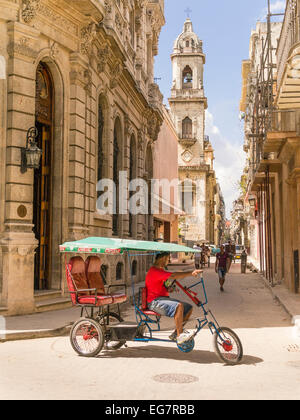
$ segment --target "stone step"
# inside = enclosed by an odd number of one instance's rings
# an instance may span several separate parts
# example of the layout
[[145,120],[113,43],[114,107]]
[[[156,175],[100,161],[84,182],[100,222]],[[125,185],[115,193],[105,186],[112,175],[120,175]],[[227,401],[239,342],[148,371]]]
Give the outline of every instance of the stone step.
[[5,307],[0,307],[0,315],[5,315],[7,311],[7,308]]
[[72,307],[72,303],[69,297],[62,297],[58,298],[50,299],[39,301],[41,302],[36,302],[36,312],[40,313],[43,312],[57,310],[62,309],[66,309]]
[[37,303],[51,299],[55,299],[60,298],[62,297],[62,293],[61,290],[48,290],[44,291],[36,291],[34,295],[34,299],[36,303]]

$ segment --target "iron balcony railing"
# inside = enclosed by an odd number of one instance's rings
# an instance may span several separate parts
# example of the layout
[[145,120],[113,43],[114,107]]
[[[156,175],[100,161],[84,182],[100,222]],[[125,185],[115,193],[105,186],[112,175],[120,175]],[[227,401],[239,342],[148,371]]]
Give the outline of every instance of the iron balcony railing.
[[300,20],[300,0],[287,0],[287,2],[283,24],[278,44],[277,51],[277,66],[278,70],[277,75],[277,86],[279,87],[281,83],[283,77],[286,64],[289,57],[292,46],[299,42],[300,38],[300,30],[299,26]]

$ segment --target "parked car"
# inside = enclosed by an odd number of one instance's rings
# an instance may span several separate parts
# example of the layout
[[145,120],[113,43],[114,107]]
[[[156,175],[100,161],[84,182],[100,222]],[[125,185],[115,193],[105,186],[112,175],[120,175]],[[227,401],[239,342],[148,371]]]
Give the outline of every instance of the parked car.
[[219,249],[216,245],[212,244],[210,246],[211,251],[211,255],[214,256],[218,253],[220,252],[220,247]]
[[235,259],[241,259],[241,255],[244,249],[244,246],[238,245],[236,245],[236,248]]

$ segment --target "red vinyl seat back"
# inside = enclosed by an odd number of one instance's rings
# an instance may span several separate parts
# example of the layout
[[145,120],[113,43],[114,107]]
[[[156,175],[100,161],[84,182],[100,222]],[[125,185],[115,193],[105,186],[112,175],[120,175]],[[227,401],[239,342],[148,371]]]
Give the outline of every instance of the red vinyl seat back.
[[141,307],[142,311],[146,311],[148,309],[147,300],[147,291],[146,287],[145,287],[141,289]]
[[[71,272],[72,268],[72,262],[71,260],[68,262],[66,262],[66,274],[67,284],[69,292],[74,292],[76,291],[75,288],[72,278]],[[76,295],[75,293],[71,293],[71,300],[74,305],[76,304]]]
[[105,295],[105,291],[103,279],[100,273],[101,267],[101,263],[102,265],[100,258],[96,256],[91,256],[89,257],[88,257],[85,264],[86,264],[86,274],[88,283],[91,289],[97,289],[97,293],[101,295]]
[[[90,289],[86,276],[85,263],[81,256],[80,258],[79,256],[77,257],[73,257],[71,258],[69,263],[71,267],[70,271],[73,279],[74,285],[76,290],[83,290]],[[81,292],[83,293],[78,293],[78,297],[79,296],[90,294],[87,292]]]

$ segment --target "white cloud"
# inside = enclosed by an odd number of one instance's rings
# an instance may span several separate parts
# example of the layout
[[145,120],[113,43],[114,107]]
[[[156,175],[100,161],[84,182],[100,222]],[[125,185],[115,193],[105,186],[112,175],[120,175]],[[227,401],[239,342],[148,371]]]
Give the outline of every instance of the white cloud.
[[[271,3],[270,6],[271,13],[275,14],[280,13],[284,13],[285,11],[286,5],[286,1],[284,0],[276,0]],[[268,12],[268,8],[266,6],[261,12],[258,20],[265,20],[267,16]]]
[[271,4],[271,12],[274,13],[281,13],[285,11],[286,3],[286,1],[284,0],[279,0],[274,3]]
[[238,198],[239,192],[237,188],[237,182],[239,181],[244,169],[246,156],[243,150],[243,145],[232,141],[223,136],[219,128],[215,124],[213,115],[208,111],[206,111],[206,133],[209,137],[215,152],[215,160],[214,165],[217,177],[225,200],[227,217],[230,217],[230,212],[232,209],[232,202]]

